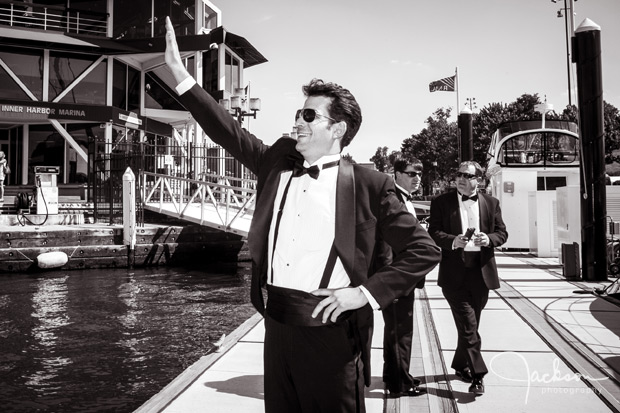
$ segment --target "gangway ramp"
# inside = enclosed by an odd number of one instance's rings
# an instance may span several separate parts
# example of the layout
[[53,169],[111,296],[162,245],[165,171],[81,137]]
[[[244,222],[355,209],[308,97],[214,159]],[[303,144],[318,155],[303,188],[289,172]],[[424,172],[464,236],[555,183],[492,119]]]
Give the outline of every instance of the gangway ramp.
[[141,176],[141,190],[144,209],[160,213],[190,222],[214,228],[222,231],[235,233],[245,237],[248,234],[255,206],[256,192],[256,181],[247,179],[206,175],[204,179],[198,180],[147,172],[143,172]]

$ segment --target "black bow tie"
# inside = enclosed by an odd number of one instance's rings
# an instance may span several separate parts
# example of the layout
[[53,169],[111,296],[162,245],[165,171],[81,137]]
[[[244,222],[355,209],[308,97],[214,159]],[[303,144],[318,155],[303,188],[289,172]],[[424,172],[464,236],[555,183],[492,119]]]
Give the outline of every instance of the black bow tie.
[[411,202],[415,199],[414,198],[413,194],[408,194],[402,191],[400,191],[402,195],[403,199],[404,199]]
[[[312,179],[317,179],[320,173],[321,169],[316,165],[311,166],[309,167],[305,167],[300,164],[296,164],[293,169],[293,177],[300,177],[307,173]],[[323,165],[322,169],[325,169],[339,165],[339,161],[333,161]]]
[[476,195],[471,196],[463,195],[462,196],[462,201],[472,200],[472,201],[476,202],[478,200],[478,196]]

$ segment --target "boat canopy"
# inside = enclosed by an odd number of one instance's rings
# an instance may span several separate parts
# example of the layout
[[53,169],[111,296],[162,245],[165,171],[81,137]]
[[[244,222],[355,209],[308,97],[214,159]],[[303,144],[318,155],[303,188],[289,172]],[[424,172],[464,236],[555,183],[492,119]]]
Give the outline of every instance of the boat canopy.
[[518,121],[502,124],[492,137],[488,155],[490,165],[495,164],[501,166],[527,167],[538,166],[548,167],[553,166],[579,166],[579,149],[577,127],[576,123],[565,121],[547,121],[544,130],[540,121]]

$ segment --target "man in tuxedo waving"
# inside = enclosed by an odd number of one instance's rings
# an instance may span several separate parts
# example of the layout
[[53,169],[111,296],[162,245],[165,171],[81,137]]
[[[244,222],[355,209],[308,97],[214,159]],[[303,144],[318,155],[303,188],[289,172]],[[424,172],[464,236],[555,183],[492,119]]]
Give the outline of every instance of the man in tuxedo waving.
[[[472,383],[468,391],[477,396],[484,393],[483,377],[488,371],[481,353],[481,339],[479,329],[481,313],[487,303],[490,289],[496,289],[500,286],[494,253],[494,249],[505,243],[508,236],[502,217],[498,200],[486,194],[477,192],[477,187],[483,180],[483,170],[477,162],[466,161],[461,163],[456,174],[457,191],[444,194],[432,200],[429,222],[429,233],[442,250],[442,258],[439,269],[438,283],[451,309],[458,333],[457,347],[451,365],[457,375],[461,380]],[[467,228],[473,228],[473,235],[468,234]]]
[[[264,399],[266,412],[364,412],[364,385],[370,381],[369,359],[372,330],[372,309],[379,310],[415,287],[440,260],[440,250],[414,217],[406,211],[395,195],[393,180],[386,175],[348,162],[340,157],[341,150],[351,142],[361,123],[361,111],[352,93],[340,86],[315,79],[302,88],[307,99],[294,118],[298,139],[282,137],[269,147],[246,130],[202,88],[193,80],[180,57],[173,26],[166,18],[166,62],[176,82],[181,103],[188,109],[209,137],[258,176],[256,206],[248,238],[253,267],[251,294],[252,303],[265,318],[264,369]],[[395,253],[391,264],[375,269],[374,257],[378,239],[384,239]],[[263,299],[263,287],[268,291],[266,308]]]

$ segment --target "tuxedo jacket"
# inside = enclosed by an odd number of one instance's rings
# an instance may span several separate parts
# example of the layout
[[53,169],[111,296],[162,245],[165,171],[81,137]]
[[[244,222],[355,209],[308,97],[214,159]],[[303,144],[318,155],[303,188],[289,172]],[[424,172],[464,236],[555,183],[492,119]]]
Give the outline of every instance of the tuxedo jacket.
[[[377,266],[380,267],[387,264],[391,263],[393,259],[393,255],[392,251],[390,247],[387,243],[383,242],[377,247]],[[403,192],[397,188],[395,192],[398,199],[404,206],[406,199]],[[414,288],[422,289],[425,285],[425,277],[415,285]]]
[[[438,264],[441,254],[440,250],[425,230],[397,199],[392,178],[385,174],[352,164],[342,159],[338,171],[336,197],[336,218],[335,249],[354,287],[363,285],[379,304],[383,308],[424,280],[426,275]],[[213,141],[219,144],[257,176],[257,194],[255,210],[248,236],[248,245],[253,265],[251,293],[252,304],[262,314],[265,310],[261,288],[266,282],[268,258],[268,235],[280,176],[283,172],[292,170],[295,163],[304,161],[302,155],[295,149],[296,140],[286,137],[280,138],[270,147],[247,131],[200,86],[195,85],[179,98]],[[356,312],[360,330],[365,366],[369,366],[368,360],[372,330],[372,308],[368,304]],[[379,239],[385,240],[393,250],[395,255],[391,264],[376,269],[374,261],[376,247]],[[369,370],[365,369],[366,382],[369,383]]]
[[[439,196],[432,200],[429,221],[429,233],[442,250],[442,255],[438,277],[438,285],[443,288],[456,289],[462,285],[464,274],[464,263],[461,255],[462,249],[452,249],[452,245],[456,236],[464,233],[466,229],[462,227],[458,196],[458,192],[454,191]],[[494,254],[494,248],[499,247],[506,242],[508,235],[502,218],[498,199],[483,193],[478,193],[478,202],[480,218],[480,231],[488,235],[490,242],[489,247],[481,247],[481,271],[486,286],[490,289],[500,288],[496,262]]]

